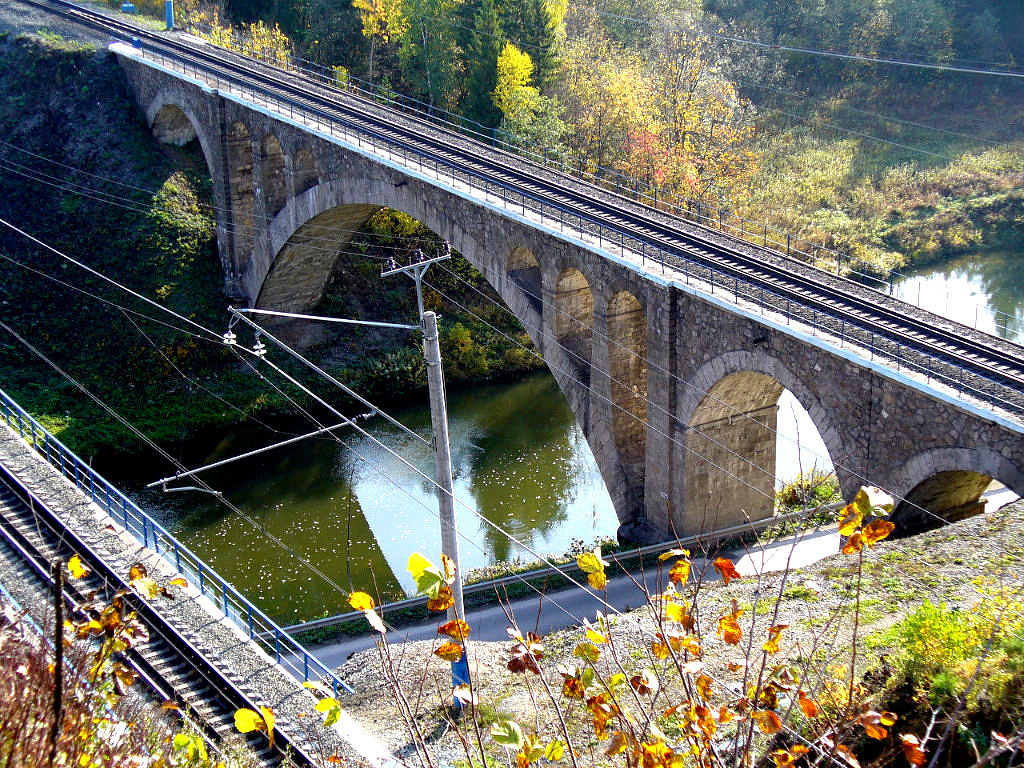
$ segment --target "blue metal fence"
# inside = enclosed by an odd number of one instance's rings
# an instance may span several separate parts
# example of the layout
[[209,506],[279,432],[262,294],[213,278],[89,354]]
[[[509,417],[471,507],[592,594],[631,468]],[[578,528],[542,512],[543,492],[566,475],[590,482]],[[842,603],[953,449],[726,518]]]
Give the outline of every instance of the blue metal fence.
[[145,547],[162,556],[218,608],[252,641],[256,642],[278,663],[303,682],[313,679],[330,685],[336,698],[341,690],[352,694],[354,690],[290,636],[274,621],[247,599],[213,569],[120,491],[108,482],[53,436],[6,393],[0,388],[0,414],[7,426],[14,430],[50,463],[112,518],[122,525]]

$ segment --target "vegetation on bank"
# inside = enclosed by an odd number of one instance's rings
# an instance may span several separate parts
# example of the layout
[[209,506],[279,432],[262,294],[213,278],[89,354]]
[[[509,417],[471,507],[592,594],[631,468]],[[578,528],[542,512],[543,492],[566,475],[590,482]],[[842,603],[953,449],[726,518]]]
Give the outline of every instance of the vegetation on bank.
[[[0,283],[3,319],[9,328],[150,438],[163,445],[178,444],[203,429],[292,411],[305,395],[288,386],[272,390],[213,336],[226,329],[223,277],[216,250],[209,175],[197,146],[178,149],[155,144],[127,91],[116,63],[101,51],[44,33],[41,37],[0,38],[0,160],[7,172],[0,176],[0,217],[106,276],[213,332],[207,335],[184,320],[174,320],[6,228],[0,240],[4,279]],[[453,385],[520,374],[542,366],[522,328],[492,302],[498,299],[479,274],[457,255],[428,274],[427,303],[441,312],[442,352]],[[0,331],[0,385],[85,459],[139,451],[143,447],[124,424],[95,405],[83,392],[6,330]],[[415,322],[415,290],[403,276],[381,279],[381,265],[399,243],[405,254],[442,247],[435,236],[407,216],[382,209],[338,261],[333,282],[318,311],[328,315]],[[363,394],[385,403],[426,386],[419,335],[348,332],[330,338],[313,352],[329,369]]]

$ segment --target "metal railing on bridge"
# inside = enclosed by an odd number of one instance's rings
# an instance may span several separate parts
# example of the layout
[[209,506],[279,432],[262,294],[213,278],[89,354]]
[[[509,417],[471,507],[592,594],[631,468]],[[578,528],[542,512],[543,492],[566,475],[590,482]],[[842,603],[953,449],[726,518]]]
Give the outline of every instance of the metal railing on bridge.
[[1006,386],[975,371],[966,371],[960,365],[879,333],[849,318],[837,317],[754,282],[731,275],[688,256],[685,249],[670,252],[605,223],[550,202],[542,196],[508,186],[450,160],[416,149],[381,133],[323,109],[286,98],[272,90],[176,56],[137,40],[131,55],[147,55],[166,68],[205,83],[223,92],[230,88],[239,97],[275,110],[277,114],[382,157],[456,188],[461,185],[483,196],[484,201],[525,217],[529,213],[539,217],[541,224],[595,243],[599,249],[617,250],[624,260],[631,256],[644,269],[648,263],[659,266],[663,275],[669,267],[688,285],[721,296],[780,325],[802,324],[803,330],[840,348],[850,348],[873,362],[877,361],[899,372],[908,372],[928,383],[937,382],[960,396],[968,396],[1020,418],[1024,416],[1024,393],[1012,401],[1003,396],[1009,391]]
[[[892,296],[895,284],[907,277],[895,269],[883,276],[876,265],[798,236],[762,220],[745,218],[730,205],[689,198],[640,178],[598,164],[591,167],[564,150],[528,144],[502,129],[490,127],[459,114],[398,92],[391,88],[352,75],[344,68],[326,66],[298,56],[292,51],[270,53],[253,43],[249,36],[189,19],[183,24],[186,31],[216,46],[284,70],[295,72],[332,89],[357,95],[444,127],[467,137],[522,156],[533,162],[700,225],[714,229],[740,241],[765,248],[769,247],[807,264],[829,269]],[[992,308],[994,326],[1007,337],[1017,318],[1012,314]],[[976,304],[974,328],[978,328],[978,308]],[[922,307],[919,296],[916,306]]]
[[5,392],[0,388],[0,413],[5,423],[114,520],[121,524],[140,544],[161,556],[188,580],[252,641],[257,643],[279,664],[301,681],[315,680],[331,687],[336,698],[341,690],[353,694],[353,689],[322,663],[185,545],[180,542],[159,523],[90,467],[52,435]]

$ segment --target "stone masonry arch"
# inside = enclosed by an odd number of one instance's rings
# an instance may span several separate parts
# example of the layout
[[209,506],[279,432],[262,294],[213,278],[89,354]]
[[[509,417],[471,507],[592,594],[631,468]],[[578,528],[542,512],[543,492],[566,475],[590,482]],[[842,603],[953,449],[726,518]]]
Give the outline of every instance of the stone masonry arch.
[[982,511],[984,507],[981,495],[992,480],[997,480],[1018,494],[1024,495],[1024,472],[997,452],[989,449],[946,448],[923,452],[913,457],[898,475],[898,487],[889,489],[898,499],[892,519],[897,525],[897,532],[903,533],[934,527],[943,521],[952,522]]
[[227,155],[228,185],[231,214],[231,225],[237,274],[244,274],[250,262],[256,238],[256,220],[255,211],[256,189],[254,181],[254,154],[249,129],[243,122],[235,121],[227,129]]
[[280,141],[274,134],[265,134],[260,147],[260,165],[261,187],[260,191],[263,197],[265,214],[268,220],[272,219],[279,213],[286,203],[289,196],[288,192],[285,157]]
[[611,392],[612,424],[615,444],[622,467],[631,486],[642,494],[645,473],[648,381],[647,336],[647,320],[644,308],[638,298],[628,290],[620,290],[613,294],[606,304],[607,350]]
[[584,387],[589,386],[593,344],[594,297],[588,280],[578,268],[570,266],[562,269],[559,273],[554,286],[554,303],[555,315],[554,322],[555,338],[564,351],[564,357],[574,378]]
[[791,371],[770,355],[760,351],[739,350],[726,353],[702,366],[686,384],[681,395],[678,422],[684,429],[675,436],[685,444],[683,466],[675,469],[675,481],[682,479],[684,517],[673,514],[672,524],[679,535],[720,528],[770,516],[773,510],[778,399],[787,388],[806,410],[821,436],[831,457],[843,456],[843,443],[831,417],[807,386]]

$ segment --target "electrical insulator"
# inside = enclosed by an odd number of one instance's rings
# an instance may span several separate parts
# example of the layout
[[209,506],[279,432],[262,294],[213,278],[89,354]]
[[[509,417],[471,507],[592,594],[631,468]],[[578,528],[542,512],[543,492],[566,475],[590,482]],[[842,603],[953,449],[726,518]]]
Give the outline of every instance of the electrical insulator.
[[261,339],[258,339],[253,347],[253,351],[254,355],[261,358],[267,354],[267,346],[263,343]]
[[225,344],[229,346],[232,346],[236,344],[237,340],[236,334],[229,330],[223,335],[222,339]]

